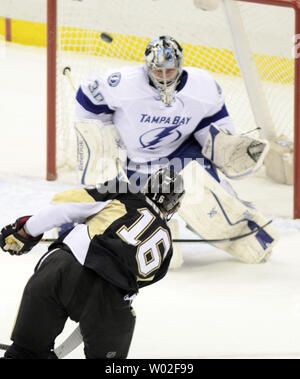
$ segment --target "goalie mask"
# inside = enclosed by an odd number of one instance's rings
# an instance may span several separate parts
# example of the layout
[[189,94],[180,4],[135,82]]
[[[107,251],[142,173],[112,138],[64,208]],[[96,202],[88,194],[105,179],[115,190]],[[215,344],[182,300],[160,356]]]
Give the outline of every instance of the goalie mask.
[[145,57],[147,73],[153,83],[160,93],[163,103],[167,105],[171,104],[173,100],[175,90],[182,72],[183,56],[183,49],[176,40],[169,36],[161,36],[151,41],[150,41],[145,50]]
[[142,192],[161,209],[166,212],[167,212],[169,216],[176,212],[179,207],[184,194],[185,193],[182,176],[171,169],[167,168],[162,168],[155,173],[150,176],[147,181],[144,187]]

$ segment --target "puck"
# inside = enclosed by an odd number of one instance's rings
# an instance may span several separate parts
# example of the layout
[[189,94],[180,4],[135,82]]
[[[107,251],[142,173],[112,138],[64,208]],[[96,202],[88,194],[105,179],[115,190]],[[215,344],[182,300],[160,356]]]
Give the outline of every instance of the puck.
[[108,43],[111,43],[113,41],[113,37],[108,34],[104,32],[103,31],[100,35],[100,38],[104,41]]

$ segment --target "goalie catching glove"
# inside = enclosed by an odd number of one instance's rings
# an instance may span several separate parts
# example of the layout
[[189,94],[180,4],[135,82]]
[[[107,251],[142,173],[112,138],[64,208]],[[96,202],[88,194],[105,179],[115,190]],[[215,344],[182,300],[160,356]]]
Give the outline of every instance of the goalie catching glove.
[[269,144],[267,140],[256,139],[244,136],[227,134],[215,124],[211,124],[209,132],[204,143],[202,152],[204,156],[213,162],[220,171],[229,178],[236,179],[254,173],[261,167],[269,150]]
[[3,250],[8,252],[12,255],[21,255],[30,251],[41,239],[43,235],[40,235],[36,237],[32,237],[28,235],[24,230],[25,237],[19,233],[26,223],[31,216],[25,216],[20,218],[19,218],[12,224],[7,225],[1,230],[0,239],[0,245]]

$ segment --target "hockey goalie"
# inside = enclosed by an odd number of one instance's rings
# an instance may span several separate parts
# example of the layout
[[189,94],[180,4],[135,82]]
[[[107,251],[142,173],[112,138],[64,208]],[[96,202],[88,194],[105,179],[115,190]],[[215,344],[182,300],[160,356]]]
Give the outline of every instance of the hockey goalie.
[[[183,67],[183,50],[178,42],[170,36],[161,36],[149,42],[145,51],[145,64],[97,74],[81,83],[76,96],[76,129],[78,141],[78,169],[82,184],[92,184],[117,175],[125,175],[134,186],[141,188],[151,173],[163,166],[172,166],[177,172],[182,171],[185,178],[187,194],[179,214],[190,228],[203,239],[212,240],[220,240],[215,245],[243,262],[250,263],[258,263],[264,261],[270,254],[278,239],[277,231],[260,212],[238,198],[228,181],[222,179],[220,175],[233,179],[240,179],[257,171],[262,165],[270,144],[265,140],[235,134],[234,125],[228,113],[222,90],[210,74],[204,70],[192,67]],[[231,238],[247,234],[245,238]]]

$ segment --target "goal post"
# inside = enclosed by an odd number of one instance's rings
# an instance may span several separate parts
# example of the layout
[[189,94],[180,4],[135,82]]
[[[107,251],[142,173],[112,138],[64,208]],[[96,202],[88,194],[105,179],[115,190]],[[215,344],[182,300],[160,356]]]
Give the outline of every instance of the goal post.
[[[184,65],[208,69],[223,88],[227,107],[239,133],[243,133],[258,126],[257,112],[261,102],[258,95],[247,87],[247,81],[252,85],[253,80],[248,67],[239,66],[240,60],[236,51],[234,31],[230,29],[230,18],[221,6],[211,11],[203,11],[196,7],[193,0],[143,0],[143,8],[139,0],[115,0],[108,2],[97,0],[48,0],[47,27],[48,103],[47,180],[55,180],[60,170],[75,170],[76,152],[76,141],[72,126],[73,122],[74,94],[62,73],[63,67],[71,66],[76,87],[83,79],[97,71],[104,71],[119,66],[143,64],[143,52],[149,40],[158,35],[169,34],[178,40],[184,48]],[[300,0],[234,0],[239,9],[250,48],[246,52],[252,60],[258,73],[257,80],[261,86],[267,109],[274,126],[274,135],[286,134],[294,143],[294,218],[300,218],[300,106],[300,67],[296,52],[292,52],[295,39],[300,33]],[[98,37],[104,32],[110,33],[114,38],[112,43],[107,44]],[[283,32],[279,33],[277,28],[282,28]]]
[[47,145],[47,180],[57,180],[56,146],[56,142],[57,130],[56,126],[57,122],[56,117],[56,85],[58,72],[56,67],[57,57],[57,0],[47,0]]

